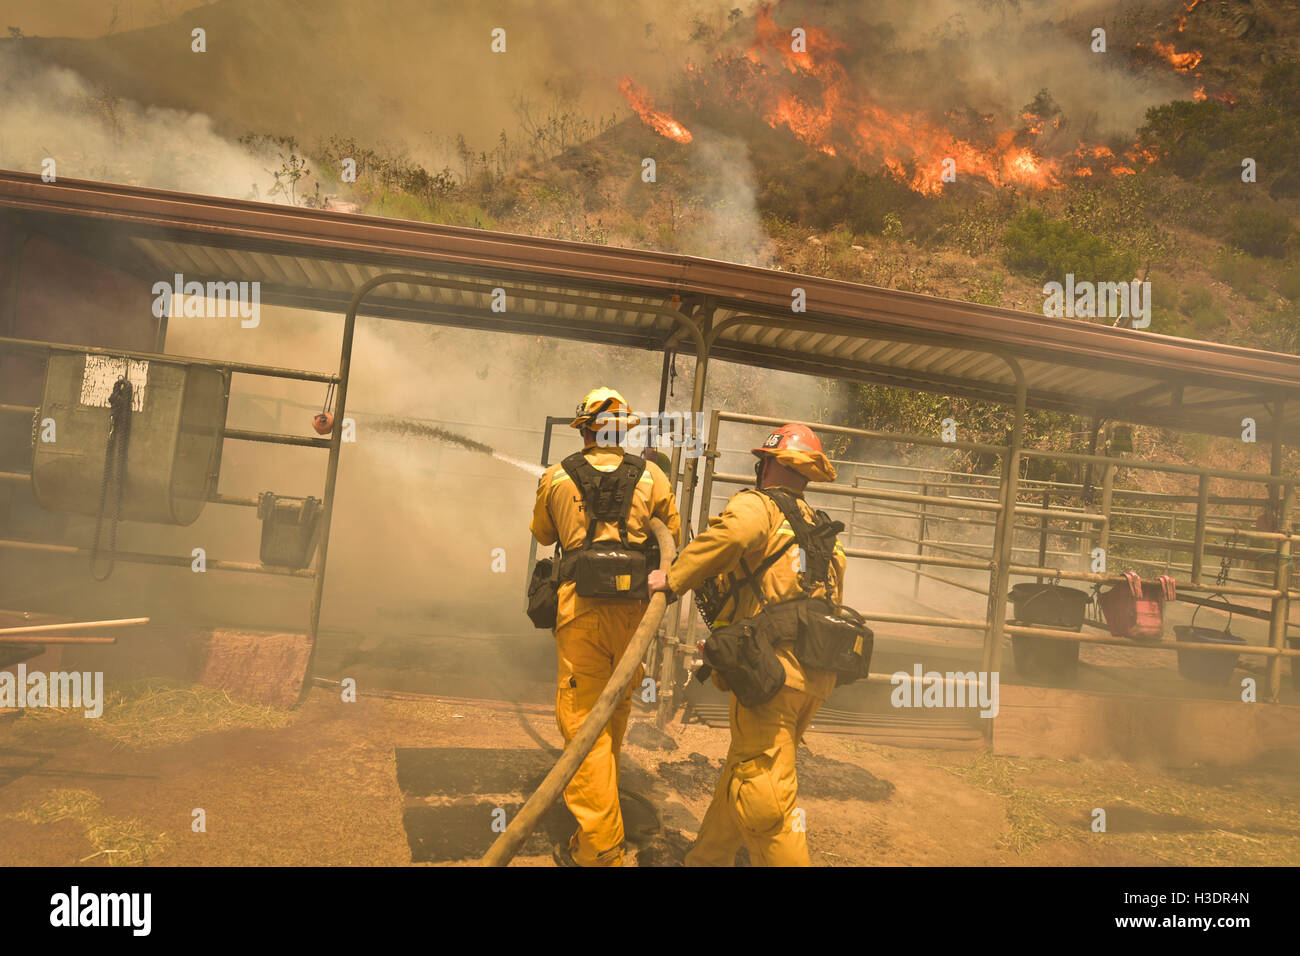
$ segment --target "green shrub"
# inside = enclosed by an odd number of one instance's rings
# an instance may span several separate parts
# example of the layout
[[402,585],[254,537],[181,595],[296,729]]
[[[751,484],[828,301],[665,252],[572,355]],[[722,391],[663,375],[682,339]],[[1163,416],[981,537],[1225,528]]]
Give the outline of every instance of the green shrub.
[[1188,323],[1176,312],[1160,305],[1152,305],[1152,311],[1151,324],[1148,330],[1154,333],[1180,337],[1188,337]]
[[1004,245],[1003,262],[1014,271],[1042,279],[1060,281],[1069,272],[1079,279],[1096,282],[1131,280],[1136,268],[1136,257],[1130,252],[1118,252],[1093,235],[1073,228],[1066,222],[1048,220],[1038,208],[1028,208],[1012,221],[1003,236]]
[[994,273],[985,278],[977,279],[973,285],[968,297],[970,301],[992,306],[1002,306],[1004,294],[1004,277],[999,273]]
[[1189,316],[1196,310],[1213,305],[1213,298],[1209,290],[1199,287],[1185,289],[1180,297],[1179,310],[1182,314]]
[[1292,61],[1277,62],[1265,70],[1261,79],[1261,92],[1266,103],[1291,113],[1300,113],[1300,61]]
[[1278,282],[1278,290],[1281,294],[1294,301],[1300,300],[1300,266],[1292,266],[1282,273]]
[[1226,249],[1217,254],[1212,264],[1211,270],[1214,276],[1255,301],[1260,301],[1267,296],[1268,290],[1263,280],[1265,271],[1263,263],[1251,256],[1239,252],[1235,253]]
[[1213,296],[1209,290],[1199,287],[1184,290],[1180,298],[1179,311],[1188,318],[1195,329],[1201,331],[1223,323],[1226,317],[1216,308]]
[[1229,233],[1230,242],[1239,248],[1256,255],[1280,258],[1284,255],[1286,245],[1291,233],[1291,221],[1283,214],[1269,209],[1240,209],[1233,214]]
[[1289,309],[1259,315],[1252,319],[1250,325],[1250,344],[1255,347],[1279,352],[1295,354],[1300,352],[1300,307],[1293,304]]
[[[1290,170],[1293,166],[1293,158],[1300,149],[1300,111],[1295,94],[1295,65],[1288,64],[1267,72],[1262,102],[1247,101],[1230,107],[1212,99],[1197,103],[1181,100],[1149,109],[1138,137],[1141,144],[1154,150],[1161,158],[1156,167],[1186,178],[1239,178],[1243,156],[1255,159],[1261,171]],[[1284,176],[1273,185],[1287,188]]]

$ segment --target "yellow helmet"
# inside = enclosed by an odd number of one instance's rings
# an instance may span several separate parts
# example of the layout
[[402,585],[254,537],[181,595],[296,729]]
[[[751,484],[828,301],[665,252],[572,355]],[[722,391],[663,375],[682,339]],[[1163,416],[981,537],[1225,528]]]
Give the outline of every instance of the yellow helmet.
[[640,417],[633,413],[625,398],[616,390],[605,387],[599,387],[587,393],[577,407],[574,419],[569,426],[576,429],[588,428],[596,431],[612,419],[622,419],[616,423],[623,429],[630,429],[639,425]]

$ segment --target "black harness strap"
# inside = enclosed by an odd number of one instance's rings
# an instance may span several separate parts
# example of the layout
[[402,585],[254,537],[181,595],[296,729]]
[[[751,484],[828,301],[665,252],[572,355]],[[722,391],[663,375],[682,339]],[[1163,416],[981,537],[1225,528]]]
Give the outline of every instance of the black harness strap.
[[804,550],[807,570],[800,576],[800,589],[806,593],[820,585],[830,590],[830,574],[837,535],[846,528],[842,522],[832,520],[825,512],[815,511],[815,523],[809,524],[796,503],[802,498],[784,489],[774,488],[762,492],[777,504],[794,533],[795,539]]
[[576,452],[561,461],[562,468],[574,480],[588,515],[588,526],[583,548],[591,547],[594,540],[598,524],[602,522],[616,522],[622,547],[629,547],[627,523],[633,503],[635,490],[646,468],[645,460],[637,456],[624,455],[623,461],[611,472],[603,472],[593,466],[582,452]]

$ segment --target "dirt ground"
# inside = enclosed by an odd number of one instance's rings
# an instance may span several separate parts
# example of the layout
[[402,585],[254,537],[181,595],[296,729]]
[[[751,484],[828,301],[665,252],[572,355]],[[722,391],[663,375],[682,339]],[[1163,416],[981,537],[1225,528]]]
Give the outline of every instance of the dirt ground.
[[[561,742],[550,708],[534,703],[368,697],[345,703],[336,688],[316,687],[305,704],[289,713],[234,703],[216,692],[170,687],[167,698],[146,687],[117,723],[66,713],[28,711],[0,718],[0,865],[467,865],[476,861],[495,838],[494,822],[510,818],[553,763]],[[800,803],[806,814],[811,856],[816,865],[1211,865],[1300,864],[1300,769],[1293,765],[1175,771],[1130,764],[1009,759],[978,752],[915,750],[872,744],[850,735],[811,733],[800,755]],[[671,866],[697,831],[727,746],[726,731],[670,724],[668,741],[653,732],[650,712],[634,712],[621,775],[631,863]],[[573,827],[563,806],[552,810],[515,864],[552,866],[550,847]],[[1106,811],[1106,832],[1092,830],[1096,809]]]

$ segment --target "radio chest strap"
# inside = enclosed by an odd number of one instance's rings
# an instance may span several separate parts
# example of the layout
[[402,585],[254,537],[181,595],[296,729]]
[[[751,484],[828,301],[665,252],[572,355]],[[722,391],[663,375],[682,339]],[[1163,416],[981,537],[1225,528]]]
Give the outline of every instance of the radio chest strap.
[[816,524],[810,524],[799,509],[798,502],[802,498],[783,488],[760,489],[760,493],[775,502],[792,529],[793,537],[765,559],[751,571],[742,557],[740,564],[742,575],[731,575],[733,583],[721,599],[719,615],[733,599],[738,588],[747,584],[753,592],[761,609],[766,610],[770,603],[763,595],[759,582],[767,571],[792,547],[797,544],[803,549],[806,571],[799,575],[800,592],[807,595],[819,585],[825,586],[829,595],[829,575],[837,534],[845,528],[842,522],[832,520],[823,512],[816,512]]
[[603,522],[617,523],[620,541],[625,548],[629,547],[627,524],[633,502],[635,490],[646,468],[645,460],[636,456],[624,455],[623,461],[612,471],[604,472],[594,467],[582,452],[575,452],[562,460],[561,465],[577,487],[588,517],[588,527],[582,549],[589,548],[593,543],[598,525]]

